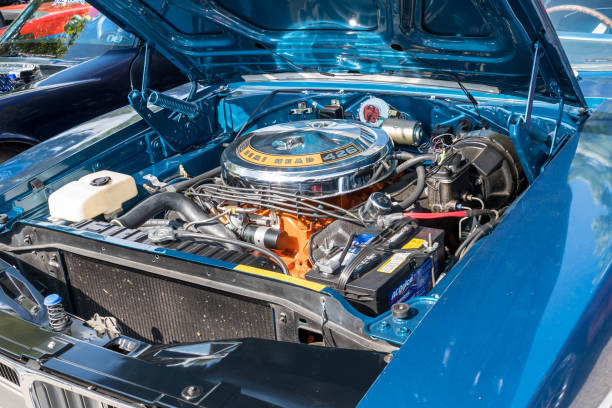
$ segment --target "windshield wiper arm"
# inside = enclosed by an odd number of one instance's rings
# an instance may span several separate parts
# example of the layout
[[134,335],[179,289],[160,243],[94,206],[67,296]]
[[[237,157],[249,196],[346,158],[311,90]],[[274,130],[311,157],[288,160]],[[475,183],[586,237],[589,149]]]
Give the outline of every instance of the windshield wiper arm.
[[335,75],[332,73],[321,71],[314,69],[309,68],[296,64],[286,57],[274,51],[265,45],[259,42],[255,43],[255,47],[267,51],[273,55],[281,59],[287,63],[292,67],[298,71],[304,72],[308,72],[312,73],[314,72],[326,76],[334,77]]

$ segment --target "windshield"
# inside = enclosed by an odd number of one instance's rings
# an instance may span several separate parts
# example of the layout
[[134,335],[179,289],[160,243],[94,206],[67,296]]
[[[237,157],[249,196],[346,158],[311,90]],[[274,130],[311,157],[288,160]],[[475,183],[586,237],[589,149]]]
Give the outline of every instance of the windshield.
[[554,0],[544,0],[543,2],[556,29],[573,68],[577,70],[587,70],[608,71],[612,70],[612,0],[606,0]]
[[129,47],[133,47],[135,43],[135,37],[120,28],[83,0],[34,0],[28,6],[24,5],[24,11],[6,30],[0,38],[0,56],[9,57],[43,57],[73,60],[91,59],[112,49]]

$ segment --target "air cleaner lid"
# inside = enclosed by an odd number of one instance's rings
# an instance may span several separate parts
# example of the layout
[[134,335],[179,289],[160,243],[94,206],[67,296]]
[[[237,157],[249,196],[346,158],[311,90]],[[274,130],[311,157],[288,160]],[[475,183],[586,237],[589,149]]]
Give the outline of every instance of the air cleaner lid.
[[[307,195],[330,196],[360,189],[376,181],[372,177],[376,171],[376,180],[389,174],[394,166],[389,155],[393,148],[390,139],[384,131],[354,122],[329,120],[310,120],[279,125],[275,125],[253,131],[231,145],[224,151],[221,162],[224,180],[229,184],[242,186],[247,185],[262,187],[269,186]],[[381,165],[384,160],[386,166]]]

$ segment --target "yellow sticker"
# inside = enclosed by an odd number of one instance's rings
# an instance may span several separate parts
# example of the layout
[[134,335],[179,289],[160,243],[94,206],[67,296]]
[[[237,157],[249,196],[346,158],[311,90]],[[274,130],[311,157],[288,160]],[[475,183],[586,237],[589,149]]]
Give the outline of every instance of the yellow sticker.
[[268,154],[255,150],[247,141],[240,146],[238,154],[244,160],[248,162],[271,167],[305,167],[318,165],[339,160],[353,156],[361,152],[361,151],[356,145],[352,143],[346,146],[336,149],[320,153],[299,155],[282,155]]
[[417,249],[423,246],[427,241],[423,239],[415,238],[413,238],[400,249]]
[[408,258],[409,254],[407,253],[398,253],[393,255],[383,264],[377,269],[378,272],[387,273],[393,273],[398,267],[402,265],[404,261]]
[[259,268],[241,264],[237,264],[233,269],[239,271],[269,278],[290,283],[296,285],[304,287],[319,292],[327,286],[321,284],[301,279],[288,275]]

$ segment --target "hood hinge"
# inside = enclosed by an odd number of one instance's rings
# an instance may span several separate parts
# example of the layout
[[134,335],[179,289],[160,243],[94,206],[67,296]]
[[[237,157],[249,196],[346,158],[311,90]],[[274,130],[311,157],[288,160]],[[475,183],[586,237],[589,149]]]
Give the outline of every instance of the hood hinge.
[[[161,139],[165,156],[172,153],[179,152],[195,142],[202,133],[209,128],[202,123],[202,105],[173,97],[148,88],[149,78],[151,48],[147,42],[145,49],[141,90],[133,89],[128,96],[129,103],[140,116],[146,121],[148,125],[156,131]],[[197,92],[197,83],[192,83],[191,98]],[[162,112],[150,110],[149,104],[162,109]]]
[[552,155],[556,147],[556,143],[559,139],[560,133],[562,126],[563,115],[564,111],[565,101],[563,94],[561,94],[559,99],[558,108],[558,114],[553,135],[551,141],[550,151],[549,155],[553,156]]

